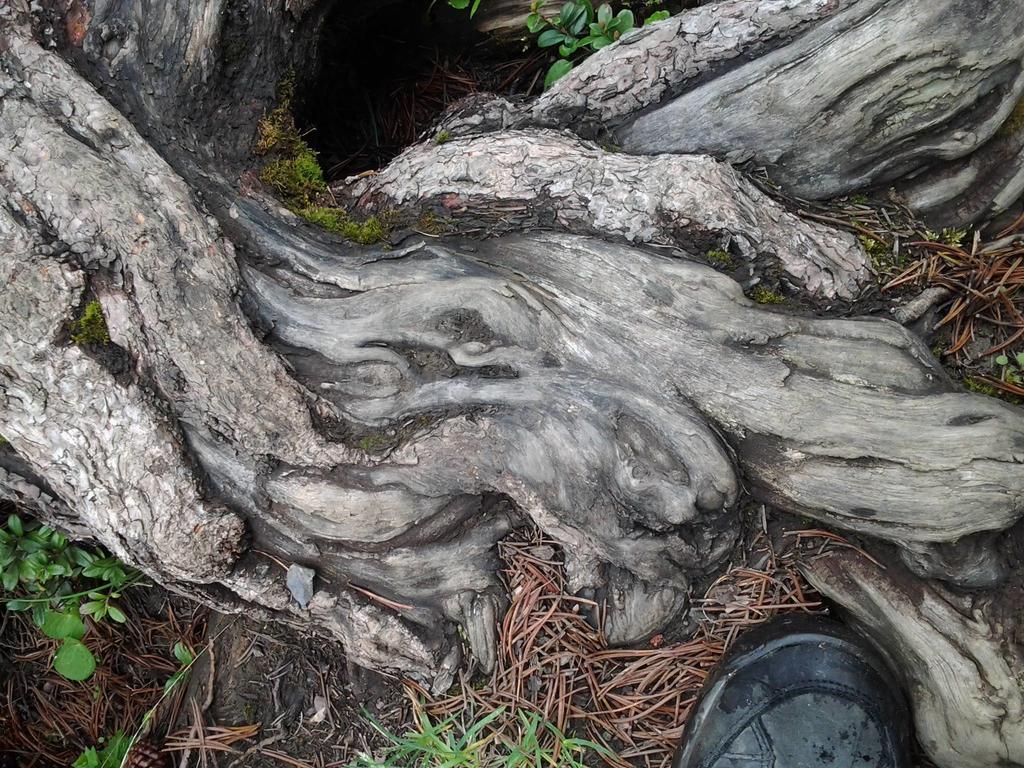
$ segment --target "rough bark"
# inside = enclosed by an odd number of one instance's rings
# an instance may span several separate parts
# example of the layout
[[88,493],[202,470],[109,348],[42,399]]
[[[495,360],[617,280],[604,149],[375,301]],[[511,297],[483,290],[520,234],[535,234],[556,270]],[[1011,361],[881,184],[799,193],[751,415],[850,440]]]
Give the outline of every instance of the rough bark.
[[958,597],[932,583],[924,583],[897,569],[883,569],[856,553],[843,551],[819,558],[803,568],[813,586],[843,607],[848,615],[875,642],[909,690],[919,743],[937,765],[976,768],[1024,765],[1024,657],[1019,646],[1007,641],[1006,628],[994,617],[989,599]]
[[499,229],[553,226],[636,242],[676,245],[700,259],[713,248],[746,265],[749,282],[757,282],[757,267],[783,272],[791,286],[820,298],[854,299],[874,279],[863,250],[852,235],[804,221],[767,197],[725,164],[704,156],[660,156],[644,158],[604,151],[597,146],[552,131],[517,131],[422,144],[410,149],[377,174],[338,189],[357,199],[360,212],[437,209],[466,221],[468,213]]
[[531,125],[571,126],[584,137],[606,134],[625,151],[638,154],[697,153],[764,166],[790,194],[818,200],[881,185],[895,184],[915,209],[944,226],[968,224],[1008,208],[1024,193],[1024,162],[1021,158],[1024,122],[1013,115],[1024,95],[1024,23],[1017,0],[810,0],[732,0],[697,8],[660,23],[639,29],[585,61],[537,100],[525,105],[495,103],[482,120],[479,108],[451,120],[447,130],[458,133]]
[[[254,606],[329,632],[344,642],[353,660],[446,686],[460,660],[459,626],[476,660],[488,667],[501,603],[493,544],[515,526],[530,520],[565,545],[572,586],[607,599],[611,639],[622,642],[650,634],[685,609],[690,580],[719,566],[734,542],[741,484],[760,499],[840,528],[890,540],[912,551],[919,568],[976,568],[978,557],[962,553],[1024,515],[1024,416],[1007,404],[955,391],[921,341],[893,322],[803,317],[754,305],[735,281],[701,264],[621,242],[629,238],[678,245],[702,230],[751,259],[770,254],[809,290],[852,291],[864,268],[847,237],[801,221],[754,191],[739,175],[711,159],[621,157],[546,131],[470,138],[415,149],[360,188],[363,206],[485,198],[490,209],[504,194],[528,202],[548,226],[616,237],[616,243],[565,232],[510,234],[480,242],[456,237],[361,249],[314,230],[251,189],[228,181],[272,86],[257,77],[283,70],[291,55],[315,45],[308,35],[322,11],[254,2],[251,17],[178,1],[165,9],[167,50],[158,45],[148,6],[113,3],[68,30],[74,60],[139,123],[147,138],[65,62],[8,20],[0,33],[0,211],[0,270],[11,289],[0,296],[0,429],[29,469],[107,545],[154,575],[236,608]],[[773,49],[755,32],[768,24],[795,45],[821,14],[856,4],[823,5],[764,2],[737,46],[756,59]],[[63,328],[88,291],[99,297],[127,365],[113,371],[101,353],[69,344]],[[305,609],[293,598],[275,559],[316,569],[315,594]],[[277,34],[226,64],[215,40],[254,41],[268,26]],[[460,170],[454,154],[472,159],[481,141],[503,152]],[[631,53],[628,41],[595,58],[595,68]],[[725,15],[751,8],[750,2],[719,5]],[[104,25],[122,36],[103,46]],[[222,124],[223,148],[209,145]]]

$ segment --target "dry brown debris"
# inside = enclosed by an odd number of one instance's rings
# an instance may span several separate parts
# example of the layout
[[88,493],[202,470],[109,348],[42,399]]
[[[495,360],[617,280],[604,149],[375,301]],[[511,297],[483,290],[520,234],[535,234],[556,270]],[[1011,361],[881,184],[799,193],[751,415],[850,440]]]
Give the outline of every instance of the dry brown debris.
[[[647,649],[609,649],[601,631],[586,621],[585,614],[600,608],[590,601],[567,594],[564,573],[553,542],[536,532],[501,542],[500,553],[506,565],[504,576],[512,602],[500,629],[499,659],[491,679],[481,688],[464,679],[452,695],[432,700],[419,686],[408,687],[416,709],[423,706],[433,719],[456,717],[479,718],[505,706],[502,716],[495,721],[501,736],[511,744],[518,741],[516,710],[536,711],[564,733],[587,738],[610,749],[604,761],[613,766],[668,766],[679,742],[688,714],[706,677],[739,635],[749,628],[785,612],[823,613],[822,602],[797,571],[793,555],[777,555],[763,536],[758,539],[746,563],[731,567],[693,606],[699,625],[691,640],[667,645],[661,636],[654,637]],[[805,539],[821,532],[802,532]]]

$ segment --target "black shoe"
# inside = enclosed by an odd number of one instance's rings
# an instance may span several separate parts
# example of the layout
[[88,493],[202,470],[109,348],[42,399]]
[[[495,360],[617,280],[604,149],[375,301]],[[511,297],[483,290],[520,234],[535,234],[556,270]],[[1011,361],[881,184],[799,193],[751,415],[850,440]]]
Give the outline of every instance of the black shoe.
[[673,768],[908,768],[909,715],[892,673],[868,643],[843,626],[822,618],[796,616],[775,620],[744,635],[709,679],[684,731],[682,750],[674,762]]

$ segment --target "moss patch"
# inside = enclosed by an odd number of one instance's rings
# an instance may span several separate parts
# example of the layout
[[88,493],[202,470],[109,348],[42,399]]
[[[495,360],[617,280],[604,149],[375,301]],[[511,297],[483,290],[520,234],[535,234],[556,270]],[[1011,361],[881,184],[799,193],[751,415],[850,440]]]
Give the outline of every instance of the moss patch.
[[786,298],[780,294],[762,285],[755,286],[750,294],[750,298],[759,304],[770,305],[783,305],[788,303]]
[[858,239],[868,256],[875,273],[882,276],[890,274],[897,265],[892,245],[865,235],[860,235]]
[[371,216],[363,220],[355,220],[343,209],[326,203],[331,202],[328,185],[316,153],[303,138],[293,116],[293,104],[295,89],[294,74],[290,73],[282,82],[278,90],[278,105],[260,121],[255,147],[256,154],[268,157],[259,175],[260,180],[271,189],[290,210],[311,223],[360,244],[372,244],[387,240],[391,227],[385,217]]
[[79,317],[72,321],[70,325],[70,338],[77,345],[91,345],[95,344],[104,345],[110,343],[109,333],[101,305],[98,300],[91,300],[84,306]]
[[718,249],[713,249],[705,252],[705,258],[711,265],[731,270],[735,268],[735,263],[731,255],[726,251]]
[[440,236],[450,231],[450,226],[432,211],[424,211],[417,220],[415,227],[416,230],[425,234],[435,236]]
[[985,395],[1003,400],[1012,404],[1024,405],[1024,398],[1018,397],[1010,393],[1003,391],[983,380],[975,377],[968,377],[963,380],[963,384],[966,389],[972,392]]
[[437,132],[435,139],[435,143],[439,145],[443,144],[449,141],[452,137],[451,132],[444,130]]
[[997,132],[997,136],[1004,138],[1009,138],[1017,134],[1019,131],[1024,130],[1024,98],[1016,106],[1007,119]]
[[387,221],[377,216],[371,216],[361,221],[353,220],[347,212],[339,208],[327,206],[308,206],[297,210],[296,213],[308,221],[321,227],[360,244],[369,244],[378,243],[387,239],[390,231],[390,226]]
[[260,179],[272,189],[290,207],[299,207],[308,206],[321,194],[326,193],[327,187],[322,170],[314,152],[306,148],[293,157],[280,159],[267,164],[260,173]]

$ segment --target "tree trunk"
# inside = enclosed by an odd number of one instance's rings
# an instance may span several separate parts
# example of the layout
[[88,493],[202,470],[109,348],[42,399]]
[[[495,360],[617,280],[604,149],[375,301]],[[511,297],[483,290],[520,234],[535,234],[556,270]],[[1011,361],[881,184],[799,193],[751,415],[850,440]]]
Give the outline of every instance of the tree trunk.
[[[314,229],[264,195],[244,172],[256,124],[288,66],[313,59],[326,4],[241,1],[96,4],[76,0],[29,13],[19,2],[3,11],[0,78],[0,271],[0,429],[15,453],[0,463],[0,493],[30,503],[44,518],[69,518],[155,578],[228,610],[256,610],[339,637],[353,660],[446,687],[461,660],[460,629],[477,664],[489,667],[502,603],[494,544],[515,526],[537,524],[565,546],[571,586],[607,600],[610,639],[625,643],[656,632],[686,609],[690,583],[722,566],[735,543],[744,488],[760,501],[898,545],[918,572],[978,586],[998,577],[991,541],[1024,514],[1024,417],[1012,405],[956,391],[921,340],[889,320],[816,317],[758,306],[732,278],[698,262],[712,249],[727,249],[747,282],[774,270],[790,290],[822,303],[853,298],[872,279],[863,251],[852,237],[807,221],[768,198],[720,159],[657,152],[707,152],[732,160],[754,155],[792,192],[824,196],[878,183],[945,191],[929,211],[958,209],[973,221],[1014,196],[1010,179],[960,193],[942,181],[969,166],[982,173],[1013,147],[1021,130],[1009,117],[1023,90],[1024,34],[1016,0],[741,0],[706,6],[637,32],[603,50],[533,103],[473,99],[442,122],[453,139],[413,147],[377,175],[340,185],[336,193],[361,211],[440,212],[455,232],[443,238],[410,237],[389,247],[359,247]],[[89,295],[101,300],[115,347],[96,349],[69,343],[67,324]],[[277,562],[316,571],[309,603]],[[612,135],[628,154],[603,150],[585,139]],[[483,223],[493,236],[474,240],[465,231]]]

